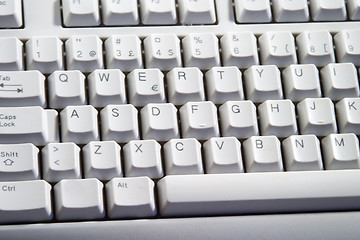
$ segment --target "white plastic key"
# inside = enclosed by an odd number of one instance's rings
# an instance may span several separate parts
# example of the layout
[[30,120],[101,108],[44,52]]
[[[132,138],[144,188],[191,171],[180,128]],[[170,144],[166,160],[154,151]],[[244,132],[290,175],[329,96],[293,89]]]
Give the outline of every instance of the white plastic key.
[[99,180],[92,178],[88,179],[68,179],[62,180],[55,185],[54,188],[55,205],[56,219],[61,221],[64,220],[86,220],[103,218],[105,214],[103,195],[103,184]]
[[270,22],[272,19],[271,11],[270,2],[269,0],[258,0],[254,1],[244,0],[234,0],[235,6],[236,20],[240,23],[264,22]]
[[65,25],[69,27],[76,26],[95,26],[100,24],[99,4],[97,0],[63,0],[62,3],[63,9],[62,13]]
[[24,69],[23,62],[23,43],[18,39],[14,37],[3,37],[1,38],[0,39],[0,52],[2,53],[0,56],[0,70],[16,71],[20,71]]
[[322,147],[323,151],[324,161],[325,168],[329,170],[340,169],[356,169],[360,168],[360,158],[359,145],[359,141],[357,137],[354,133],[346,133],[342,134],[332,134],[322,139]]
[[130,0],[126,1],[116,0],[101,0],[102,12],[103,21],[105,25],[135,25],[139,23],[139,19],[138,8],[137,0]]
[[101,117],[101,126],[102,140],[113,140],[117,142],[127,142],[131,140],[139,140],[139,133],[138,112],[136,108],[132,105],[128,104],[126,105],[109,105],[102,109],[100,113]]
[[20,0],[5,0],[7,1],[2,1],[2,4],[0,4],[0,28],[16,28],[21,27],[23,23],[22,20],[22,15],[23,17],[22,10],[22,1]]
[[206,101],[204,102],[189,102],[182,106],[179,111],[180,112],[182,135],[185,138],[189,138],[193,137],[201,140],[205,140],[210,138],[219,136],[220,133],[218,124],[217,111],[216,107],[213,102]]
[[39,149],[32,144],[28,143],[26,144],[0,144],[0,181],[29,180],[35,180],[40,178],[40,173],[39,168],[38,157]]
[[251,136],[259,135],[259,131],[257,119],[256,107],[252,101],[247,100],[245,101],[229,101],[219,107],[220,123],[222,135],[227,137],[234,136],[237,138],[245,139]]
[[180,22],[183,24],[211,24],[216,22],[216,20],[215,5],[214,0],[195,0],[197,1],[189,0],[180,0],[182,1],[178,1],[180,16]]
[[32,143],[35,145],[45,145],[50,142],[58,142],[59,140],[57,112],[54,110],[44,110],[43,108],[35,106],[36,107],[0,107],[0,116],[3,116],[0,120],[0,143],[8,144],[13,143]]
[[313,134],[317,136],[325,136],[331,133],[337,133],[337,128],[335,116],[334,106],[332,102],[329,98],[307,98],[297,104],[297,108],[299,127],[299,131],[302,135],[307,134]]
[[314,64],[319,67],[323,67],[329,63],[335,62],[335,55],[334,55],[332,38],[331,34],[327,31],[323,30],[324,31],[305,31],[300,34],[296,37],[296,44],[298,48],[298,58],[300,63],[305,64],[310,64],[308,63]]
[[339,131],[342,133],[353,133],[357,135],[360,135],[360,116],[359,112],[360,110],[360,98],[344,98],[336,104],[336,109]]
[[201,152],[201,145],[196,139],[192,138],[185,139],[173,139],[164,144],[164,152],[166,172],[168,174],[181,174],[179,175],[188,174],[201,174],[204,172],[203,168]]
[[346,18],[346,8],[345,1],[343,0],[331,0],[333,1],[325,0],[311,0],[309,1],[310,5],[311,15],[313,20],[316,21],[338,21],[345,20]]
[[236,66],[240,68],[247,68],[253,65],[258,65],[259,63],[257,40],[252,32],[234,32],[232,33],[226,33],[221,37],[220,41],[222,52],[222,61],[224,66]]
[[107,213],[110,218],[139,218],[150,217],[155,216],[157,212],[155,203],[154,188],[155,185],[153,181],[147,177],[129,177],[125,178],[115,178],[110,181],[106,184],[107,204]]
[[74,142],[78,144],[85,144],[91,141],[95,141],[100,139],[98,128],[98,122],[97,118],[98,112],[93,106],[89,105],[83,106],[69,106],[63,109],[60,113],[61,123],[62,123],[61,128],[62,142]]
[[284,170],[282,160],[280,142],[277,137],[273,136],[252,136],[243,142],[243,148],[245,164],[246,168],[246,172],[276,172]]
[[320,147],[320,142],[315,135],[294,135],[289,137],[282,142],[282,146],[284,162],[285,167],[287,171],[305,171],[322,170],[323,168],[322,157]]
[[49,104],[51,108],[57,108],[62,109],[69,105],[85,105],[87,102],[85,92],[85,78],[84,74],[77,70],[70,71],[56,71],[49,76],[47,80],[48,84]]
[[145,37],[144,43],[145,59],[147,68],[158,68],[161,70],[170,70],[175,67],[182,67],[181,57],[180,40],[176,35],[172,34],[152,34],[146,38]]
[[124,164],[125,176],[128,177],[147,176],[151,178],[161,178],[164,174],[162,166],[161,153],[161,145],[154,140],[133,140],[125,144],[123,148],[124,158]]
[[0,207],[1,211],[0,220],[1,223],[16,223],[49,221],[53,218],[51,199],[51,185],[43,180],[35,180],[33,181],[23,181],[1,182],[0,197]]
[[176,7],[175,0],[140,0],[141,19],[142,23],[146,25],[149,24],[159,25],[166,24],[166,25],[171,24],[177,24]]
[[307,0],[299,0],[295,1],[289,0],[272,0],[272,6],[273,10],[274,18],[276,22],[304,22],[308,21],[310,17]]
[[[342,63],[351,62],[358,66],[360,65],[360,30],[344,30],[337,33],[334,37],[334,41],[336,48],[335,47],[336,53],[337,61]],[[359,10],[360,8],[360,0],[359,2]]]
[[187,67],[197,67],[202,70],[206,70],[212,67],[220,65],[219,48],[218,43],[218,39],[214,33],[202,33],[194,34],[196,33],[191,33],[182,39],[184,59],[184,65]]
[[38,70],[45,74],[49,74],[56,70],[60,70],[64,69],[63,60],[63,43],[59,38],[55,37],[31,37],[26,43],[26,57],[27,69],[32,70]]
[[143,68],[142,53],[141,46],[141,42],[139,38],[135,35],[113,35],[105,41],[106,61],[106,67],[110,69],[114,68],[114,69],[118,68],[123,71],[128,72],[126,71],[131,71],[138,68]]
[[77,179],[82,177],[80,166],[80,148],[72,142],[70,143],[50,143],[42,149],[42,169],[43,177],[46,181],[51,182],[57,182],[63,179]]
[[241,142],[234,137],[222,137],[220,138],[212,138],[205,142],[203,146],[204,150],[204,154],[206,170],[206,173],[239,173],[244,172],[244,168],[242,160],[241,149]]
[[6,107],[25,106],[39,106],[44,107],[46,106],[45,89],[45,77],[38,71],[0,71],[0,106]]
[[102,47],[102,43],[101,39],[97,36],[73,36],[65,42],[66,52],[67,70],[79,70],[83,72],[91,72],[96,69],[104,68],[103,60]]
[[89,100],[90,104],[96,107],[104,107],[110,104],[124,104],[128,101],[126,100],[125,85],[125,76],[121,70],[117,69],[107,69],[101,70],[99,69],[92,72],[88,77],[88,84]]
[[347,7],[348,15],[351,20],[360,20],[360,0],[347,0]]
[[169,103],[165,103],[157,104],[150,103],[146,105],[146,106],[142,108],[140,114],[141,114],[142,134],[142,139],[153,139],[159,141],[167,141],[173,138],[179,138],[180,136],[178,125],[177,110],[173,104]]
[[83,166],[85,178],[96,178],[100,180],[110,180],[115,177],[122,177],[121,163],[120,146],[116,142],[112,141],[92,141],[83,147],[82,151],[83,155]]

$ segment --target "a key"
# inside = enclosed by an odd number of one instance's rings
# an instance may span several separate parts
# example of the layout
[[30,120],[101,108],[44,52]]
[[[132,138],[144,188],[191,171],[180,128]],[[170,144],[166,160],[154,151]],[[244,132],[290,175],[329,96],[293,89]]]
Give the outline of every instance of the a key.
[[46,181],[51,182],[57,182],[63,179],[77,179],[82,177],[80,166],[80,148],[76,144],[72,143],[50,143],[42,149],[42,169],[43,177]]
[[0,107],[0,116],[2,116],[0,120],[0,143],[8,144],[13,143],[32,143],[35,145],[45,145],[50,142],[58,142],[59,140],[57,113],[55,110],[44,110],[43,108],[35,106],[36,107]]
[[2,1],[2,3],[0,6],[0,28],[16,28],[21,27],[23,23],[22,20],[23,15],[22,12],[22,1],[20,0],[8,0],[6,1]]
[[98,122],[97,118],[98,112],[93,106],[89,105],[83,106],[69,106],[65,108],[60,112],[61,126],[61,133],[63,142],[74,142],[78,144],[85,144],[91,141],[99,140]]
[[311,0],[309,1],[310,5],[311,15],[313,20],[316,21],[338,21],[345,20],[346,18],[346,8],[345,1],[343,0],[334,0],[330,1],[326,0]]
[[360,0],[347,0],[347,7],[348,15],[351,20],[359,20],[360,18]]
[[62,13],[65,25],[69,27],[76,26],[96,26],[100,24],[99,4],[97,0],[88,0],[84,1],[80,0],[63,0],[62,3],[63,9]]
[[155,203],[154,188],[155,185],[153,181],[147,177],[129,177],[125,178],[115,178],[110,181],[106,184],[107,204],[107,213],[110,218],[139,218],[150,217],[155,216],[157,212]]
[[125,144],[123,148],[124,158],[124,164],[125,176],[128,177],[147,176],[151,178],[161,178],[164,174],[162,166],[161,153],[161,145],[154,140],[133,140]]
[[0,192],[0,207],[1,211],[0,218],[0,223],[15,223],[34,222],[49,221],[53,218],[51,199],[51,185],[43,180],[35,180],[33,181],[24,181],[2,182]]
[[136,25],[139,23],[139,19],[138,8],[137,0],[124,1],[118,0],[101,0],[101,5],[103,21],[105,25]]
[[336,110],[338,123],[339,131],[342,133],[353,133],[357,135],[360,135],[360,117],[359,113],[360,109],[360,98],[344,98],[336,104]]
[[236,19],[239,23],[243,23],[264,22],[270,22],[272,19],[271,11],[270,2],[269,0],[255,0],[251,1],[247,0],[235,0],[234,3],[235,3],[235,7]]
[[27,106],[39,106],[44,107],[46,106],[45,89],[45,77],[38,71],[0,71],[0,106],[6,107]]
[[320,149],[320,142],[315,135],[294,135],[287,138],[282,142],[282,146],[284,162],[285,167],[287,171],[303,171],[322,170],[323,168],[322,157]]
[[23,43],[18,39],[14,37],[2,37],[4,38],[0,38],[0,52],[2,53],[0,56],[0,70],[16,71],[20,71],[24,69],[23,62]]
[[82,220],[99,219],[104,217],[105,213],[103,195],[103,184],[97,179],[92,178],[88,179],[68,179],[62,180],[55,185],[54,188],[55,205],[56,219],[61,221],[64,220]]
[[206,173],[239,173],[244,172],[244,167],[242,162],[241,147],[241,142],[234,137],[223,137],[221,138],[212,138],[205,142],[203,146],[204,150],[205,163],[206,169]]
[[102,43],[101,39],[97,36],[73,36],[65,42],[66,52],[67,70],[79,70],[83,72],[91,72],[96,69],[100,69],[104,68],[103,61],[102,47]]
[[[360,31],[358,30],[343,30],[334,36],[334,40],[336,48],[335,49],[336,51],[337,61],[342,63],[351,62],[358,66],[360,65]],[[360,8],[360,0],[359,2],[359,10]]]
[[56,71],[49,76],[47,80],[48,84],[49,104],[51,108],[56,108],[61,109],[67,106],[72,105],[84,105],[87,103],[85,91],[85,78],[84,74],[77,70],[73,70],[71,71]]
[[310,17],[307,0],[299,0],[295,1],[289,0],[272,0],[272,6],[273,10],[274,18],[276,22],[304,22],[308,21]]
[[92,141],[83,147],[82,151],[83,153],[83,166],[85,178],[96,178],[100,180],[110,180],[115,177],[122,177],[120,147],[116,142],[112,141]]
[[169,24],[177,24],[176,7],[175,0],[140,0],[140,6],[141,19],[142,23],[147,25],[148,24],[160,25],[164,24],[168,25]]
[[38,157],[39,149],[32,144],[28,143],[26,144],[0,144],[0,180],[2,181],[35,180],[40,178],[40,173],[39,168]]
[[216,22],[215,5],[214,0],[199,0],[195,1],[191,0],[181,0],[183,1],[178,1],[180,16],[180,22],[183,24],[211,24]]
[[185,139],[173,139],[164,144],[164,153],[165,161],[166,173],[171,175],[176,174],[181,174],[179,175],[188,174],[201,174],[204,172],[203,168],[201,152],[201,145],[196,139],[192,138]]
[[123,143],[132,140],[139,140],[139,134],[138,111],[133,105],[127,104],[125,105],[109,105],[102,109],[100,113],[101,117],[101,126],[102,140],[112,140]]
[[107,69],[101,70],[99,69],[92,72],[88,77],[88,82],[89,100],[90,104],[96,107],[104,107],[110,104],[124,104],[128,101],[126,99],[125,86],[125,75],[118,69]]

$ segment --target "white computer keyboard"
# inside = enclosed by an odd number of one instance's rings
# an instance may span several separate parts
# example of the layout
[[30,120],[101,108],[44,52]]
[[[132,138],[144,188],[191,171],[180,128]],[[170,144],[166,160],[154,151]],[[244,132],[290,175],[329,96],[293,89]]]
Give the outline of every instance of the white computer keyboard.
[[359,145],[360,125],[359,69],[360,65],[360,0],[78,0],[0,0],[0,239],[221,239],[360,239],[360,154]]

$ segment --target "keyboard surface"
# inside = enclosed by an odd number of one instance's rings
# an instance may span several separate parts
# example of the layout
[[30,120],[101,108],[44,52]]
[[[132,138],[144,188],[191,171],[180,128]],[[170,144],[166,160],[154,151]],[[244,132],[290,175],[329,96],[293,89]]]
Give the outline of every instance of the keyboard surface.
[[359,68],[360,64],[360,0],[354,0],[123,0],[0,0],[0,239],[100,239],[269,239],[358,239],[360,218],[360,112]]

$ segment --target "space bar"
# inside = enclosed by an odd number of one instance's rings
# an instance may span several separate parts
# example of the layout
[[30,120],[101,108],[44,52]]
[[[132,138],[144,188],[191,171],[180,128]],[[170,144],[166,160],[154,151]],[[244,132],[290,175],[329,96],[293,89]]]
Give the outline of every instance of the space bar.
[[166,176],[157,183],[159,198],[159,208],[161,216],[195,216],[271,213],[296,212],[332,211],[345,210],[360,210],[360,170],[340,170],[332,171],[328,171],[290,172],[223,174],[192,175]]

